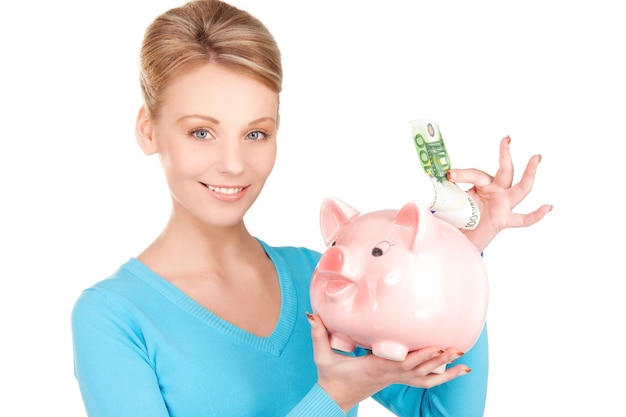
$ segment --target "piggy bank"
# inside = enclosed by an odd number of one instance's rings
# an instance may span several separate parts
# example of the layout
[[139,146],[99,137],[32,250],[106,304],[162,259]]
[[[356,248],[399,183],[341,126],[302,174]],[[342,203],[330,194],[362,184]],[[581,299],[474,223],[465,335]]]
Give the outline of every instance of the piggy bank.
[[433,215],[426,207],[418,202],[408,202],[402,208],[361,213],[341,200],[327,197],[321,205],[320,224],[326,247],[314,271],[310,289],[312,310],[321,317],[329,332],[331,348],[350,353],[358,346],[369,349],[377,356],[399,361],[404,360],[408,352],[429,346],[452,347],[468,352],[478,338],[485,322],[488,300],[488,283],[486,271],[481,254],[459,229]]

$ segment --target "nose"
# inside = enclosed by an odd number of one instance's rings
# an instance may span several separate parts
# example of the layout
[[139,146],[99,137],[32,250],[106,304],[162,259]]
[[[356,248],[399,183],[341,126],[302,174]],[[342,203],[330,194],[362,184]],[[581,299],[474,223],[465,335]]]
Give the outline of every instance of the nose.
[[344,265],[344,255],[341,249],[337,247],[330,247],[325,251],[320,260],[318,268],[321,270],[329,272],[341,273]]
[[354,253],[346,252],[338,246],[332,246],[324,252],[318,264],[318,270],[321,272],[333,273],[339,275],[351,281],[355,282],[360,280],[363,272],[359,261],[353,258]]
[[245,158],[244,151],[242,148],[242,144],[239,140],[233,139],[223,140],[220,148],[221,152],[219,164],[219,171],[223,173],[232,174],[237,174],[243,171],[245,164]]

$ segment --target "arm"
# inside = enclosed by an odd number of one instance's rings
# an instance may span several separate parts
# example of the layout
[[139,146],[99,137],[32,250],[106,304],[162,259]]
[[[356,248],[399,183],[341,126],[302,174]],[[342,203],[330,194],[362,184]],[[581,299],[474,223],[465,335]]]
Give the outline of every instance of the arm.
[[453,182],[469,183],[474,185],[467,191],[476,202],[481,213],[481,220],[476,229],[462,231],[475,245],[481,253],[498,233],[507,228],[514,228],[531,226],[539,221],[552,209],[552,205],[543,205],[534,211],[526,214],[515,213],[512,211],[531,191],[534,181],[538,165],[541,160],[541,155],[534,155],[529,161],[519,183],[513,185],[513,177],[514,171],[510,151],[510,138],[507,136],[501,140],[500,145],[499,168],[494,177],[478,169],[451,169],[448,173],[448,179]]
[[116,307],[107,300],[105,296],[93,290],[88,290],[77,300],[72,313],[72,324],[74,355],[74,368],[87,413],[91,417],[103,416],[132,417],[143,415],[154,417],[170,417],[163,400],[157,380],[140,333],[134,329],[131,322],[123,319]]

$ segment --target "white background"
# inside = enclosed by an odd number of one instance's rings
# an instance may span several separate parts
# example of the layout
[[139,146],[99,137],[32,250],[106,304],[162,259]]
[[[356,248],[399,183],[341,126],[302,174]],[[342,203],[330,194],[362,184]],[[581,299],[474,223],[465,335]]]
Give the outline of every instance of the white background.
[[[439,121],[454,167],[476,167],[495,173],[500,138],[510,134],[517,180],[531,154],[543,154],[533,193],[516,209],[523,213],[549,202],[555,209],[536,227],[504,231],[484,253],[492,286],[488,317],[490,329],[490,380],[486,416],[624,415],[624,277],[624,195],[623,170],[626,112],[625,15],[616,1],[425,1],[233,0],[269,25],[283,51],[285,76],[277,165],[265,191],[246,220],[252,232],[270,243],[323,247],[317,223],[320,201],[331,194],[363,211],[396,207],[423,194],[425,181],[412,144],[408,120],[428,116]],[[5,4],[0,15],[0,105],[1,265],[0,296],[2,407],[14,416],[54,415],[85,416],[72,369],[70,311],[79,291],[113,272],[118,265],[144,248],[160,231],[170,207],[158,160],[144,156],[134,141],[134,118],[140,102],[137,74],[137,56],[144,28],[159,13],[181,3],[174,1],[36,1]],[[369,400],[362,405],[363,416],[386,415]]]

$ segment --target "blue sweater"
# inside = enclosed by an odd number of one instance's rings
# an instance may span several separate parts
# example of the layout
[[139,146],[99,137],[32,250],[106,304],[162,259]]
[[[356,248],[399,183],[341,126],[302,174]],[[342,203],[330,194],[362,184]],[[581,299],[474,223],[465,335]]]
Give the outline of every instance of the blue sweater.
[[[241,329],[214,315],[133,257],[110,277],[85,290],[76,301],[72,315],[75,373],[89,417],[114,417],[301,416],[346,416],[333,400],[316,384],[317,374],[314,362],[309,326],[305,313],[311,310],[309,299],[310,278],[321,254],[304,248],[286,247],[275,248],[261,242],[275,266],[280,281],[282,305],[278,323],[270,337],[259,337]],[[487,368],[487,341],[484,333],[477,344],[462,359],[474,371],[470,374],[428,390],[393,385],[373,397],[395,413],[402,416],[482,416],[486,392]],[[356,408],[347,415],[357,416]]]

